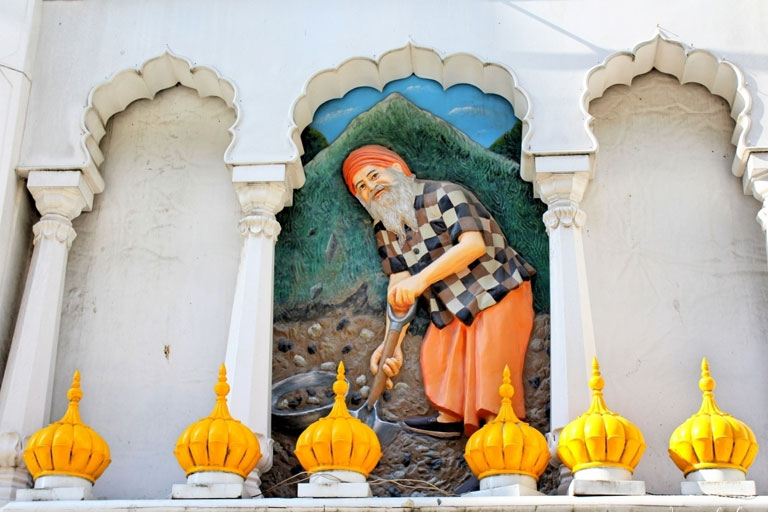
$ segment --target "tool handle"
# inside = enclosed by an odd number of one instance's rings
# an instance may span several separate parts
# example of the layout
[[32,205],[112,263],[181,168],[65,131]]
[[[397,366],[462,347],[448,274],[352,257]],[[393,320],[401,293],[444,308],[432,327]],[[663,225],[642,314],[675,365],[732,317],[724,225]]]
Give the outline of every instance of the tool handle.
[[411,305],[407,313],[402,317],[397,317],[389,303],[387,303],[387,315],[390,322],[389,329],[386,335],[377,373],[374,378],[374,382],[368,397],[366,404],[367,408],[371,409],[383,392],[386,385],[387,376],[383,373],[383,367],[387,359],[391,358],[395,351],[402,330],[408,325],[415,315],[416,309],[416,304]]

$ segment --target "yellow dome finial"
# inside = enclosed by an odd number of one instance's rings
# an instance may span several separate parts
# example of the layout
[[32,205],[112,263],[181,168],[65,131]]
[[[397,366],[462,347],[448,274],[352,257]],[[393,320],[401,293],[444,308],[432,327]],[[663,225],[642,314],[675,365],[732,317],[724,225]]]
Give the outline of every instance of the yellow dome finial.
[[515,423],[519,423],[520,421],[515,414],[512,406],[511,399],[514,396],[515,390],[511,383],[511,373],[507,364],[505,367],[502,376],[502,383],[499,388],[499,394],[501,397],[501,406],[498,415],[490,423],[502,423],[506,422]]
[[616,467],[632,473],[646,448],[641,431],[633,424],[608,408],[605,402],[602,390],[605,384],[596,356],[592,362],[592,370],[589,385],[592,391],[592,399],[589,409],[583,414],[565,426],[558,441],[557,454],[563,464],[574,472],[595,467]]
[[254,433],[247,427],[232,417],[228,409],[226,397],[230,390],[226,377],[226,367],[221,363],[217,382],[214,386],[214,391],[217,396],[215,405],[210,415],[187,427],[178,439],[174,453],[179,463],[188,476],[192,474],[207,471],[217,471],[233,473],[245,478],[255,467],[261,457],[260,445]]
[[550,457],[546,441],[543,435],[534,428],[517,418],[512,408],[511,399],[516,391],[512,385],[509,367],[505,366],[502,376],[502,383],[499,389],[501,404],[498,415],[470,437],[466,445],[464,457],[474,474],[480,479],[495,475],[521,475],[532,478],[535,486],[535,481],[545,470]]
[[67,397],[69,400],[68,408],[64,415],[60,421],[62,422],[74,424],[83,424],[79,412],[79,401],[82,399],[83,393],[80,387],[80,374],[79,370],[76,370],[73,376],[71,387],[67,393]]
[[345,378],[345,368],[343,362],[339,362],[337,373],[337,378],[333,385],[333,390],[336,396],[334,405],[328,416],[319,419],[307,427],[298,438],[294,452],[304,469],[311,473],[326,471],[342,470],[353,471],[367,476],[376,465],[382,455],[379,441],[373,429],[350,415],[344,397],[350,387]]
[[226,400],[226,395],[228,395],[230,391],[230,387],[227,381],[226,366],[222,363],[220,366],[218,380],[214,387],[215,394],[217,395],[217,400]]
[[73,376],[72,384],[67,394],[69,401],[68,407],[62,418],[30,436],[23,457],[33,478],[55,475],[64,476],[72,476],[85,479],[92,483],[101,475],[111,462],[109,447],[101,436],[82,422],[79,412],[79,402],[84,395],[80,387],[80,372],[76,370]]
[[758,445],[753,432],[745,423],[722,411],[716,403],[713,391],[716,386],[715,380],[711,377],[709,363],[705,357],[701,363],[701,377],[698,384],[702,394],[702,401],[699,411],[674,430],[670,438],[668,451],[671,459],[685,475],[703,469],[736,469],[745,473],[754,460],[758,450]]
[[589,382],[589,386],[593,391],[593,396],[595,392],[601,392],[604,387],[605,383],[600,371],[599,363],[596,357],[593,357],[592,366],[592,374]]

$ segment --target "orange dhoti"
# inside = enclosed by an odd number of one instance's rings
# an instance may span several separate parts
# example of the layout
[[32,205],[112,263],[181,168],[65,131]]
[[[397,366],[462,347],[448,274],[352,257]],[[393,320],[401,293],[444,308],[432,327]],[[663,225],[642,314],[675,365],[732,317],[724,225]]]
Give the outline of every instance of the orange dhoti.
[[525,356],[533,324],[534,315],[530,282],[526,281],[510,292],[498,303],[480,312],[469,327],[456,318],[441,330],[431,324],[423,339],[421,353],[421,367],[426,397],[437,410],[455,416],[462,417],[467,435],[477,429],[480,421],[498,413],[500,406],[499,387],[501,383],[504,366],[509,365],[515,390],[512,400],[515,413],[521,419],[525,417],[522,377]]

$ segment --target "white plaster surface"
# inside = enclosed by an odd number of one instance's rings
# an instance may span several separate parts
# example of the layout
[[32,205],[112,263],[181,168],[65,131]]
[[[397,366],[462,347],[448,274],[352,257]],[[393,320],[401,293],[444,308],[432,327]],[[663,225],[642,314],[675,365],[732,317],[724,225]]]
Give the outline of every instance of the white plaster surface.
[[574,478],[571,482],[568,489],[568,494],[572,496],[645,496],[646,490],[644,481],[628,480],[584,480]]
[[506,487],[516,485],[520,485],[535,490],[537,489],[537,484],[536,479],[528,475],[510,474],[501,474],[497,475],[493,475],[480,479],[479,486],[480,491],[488,490],[499,487]]
[[0,263],[3,267],[0,290],[0,377],[5,367],[25,281],[26,271],[31,257],[32,239],[32,225],[37,219],[24,180],[18,180],[14,175],[13,180],[13,193],[7,197],[9,213],[7,226],[8,232],[7,244],[5,246],[5,259]]
[[483,488],[477,491],[473,491],[463,494],[462,497],[472,498],[498,496],[543,496],[543,494],[537,491],[536,487],[530,487],[529,485],[513,483],[515,484],[501,485]]
[[240,498],[244,493],[244,485],[241,483],[237,484],[229,483],[213,483],[209,484],[173,484],[171,495],[173,499],[215,499]]
[[39,501],[75,501],[90,500],[94,498],[93,493],[91,488],[77,486],[75,487],[63,487],[24,489],[17,489],[15,499],[20,502]]
[[173,483],[184,481],[184,474],[172,454],[177,438],[186,426],[210,413],[215,400],[213,389],[224,356],[241,242],[237,227],[241,211],[222,154],[230,139],[226,129],[233,123],[233,112],[219,99],[200,99],[196,92],[180,87],[159,94],[154,101],[142,100],[114,119],[102,146],[106,157],[103,169],[107,187],[95,200],[93,211],[78,218],[73,225],[79,234],[70,253],[51,416],[58,419],[66,407],[66,394],[74,369],[81,370],[84,396],[80,404],[83,420],[101,434],[110,445],[112,463],[96,484],[94,494],[111,498],[167,498]]
[[372,493],[370,485],[366,482],[358,483],[339,482],[311,483],[299,483],[297,493],[298,498],[364,498],[371,497]]
[[616,467],[604,466],[606,467],[594,467],[581,470],[574,473],[573,478],[577,480],[622,480],[627,481],[632,480],[632,473],[627,469]]
[[89,480],[80,477],[65,475],[48,475],[36,479],[34,485],[36,489],[67,487],[81,487],[90,489],[94,486]]
[[755,481],[749,480],[733,480],[729,481],[681,481],[681,494],[686,495],[735,496],[755,496],[757,493]]
[[[768,374],[764,370],[768,347],[764,342],[768,333],[768,272],[763,233],[754,218],[761,205],[742,192],[740,181],[730,174],[732,122],[725,103],[698,85],[681,86],[670,76],[655,73],[636,78],[632,87],[616,86],[590,105],[600,146],[597,175],[586,192],[582,207],[589,215],[583,236],[598,358],[606,383],[604,391],[608,406],[633,422],[642,430],[648,447],[633,477],[645,481],[651,493],[678,493],[681,474],[668,457],[667,446],[672,430],[700,408],[701,396],[698,385],[702,355],[708,357],[717,386],[715,394],[719,407],[750,425],[759,440],[768,438],[768,409],[760,391],[768,388]],[[759,455],[748,475],[758,482],[758,492],[768,492],[768,459]]]

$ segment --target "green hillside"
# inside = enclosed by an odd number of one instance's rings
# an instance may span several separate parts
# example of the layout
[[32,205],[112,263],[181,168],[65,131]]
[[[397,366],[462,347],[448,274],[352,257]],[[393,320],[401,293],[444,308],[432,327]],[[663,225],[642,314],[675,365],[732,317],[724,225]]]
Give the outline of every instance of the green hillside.
[[[449,124],[418,108],[398,94],[393,94],[356,118],[340,136],[305,166],[306,184],[294,193],[294,206],[283,210],[278,216],[282,229],[276,248],[275,281],[275,314],[284,315],[294,308],[305,310],[310,304],[333,304],[343,301],[366,284],[370,305],[375,309],[383,309],[387,277],[382,273],[374,239],[371,219],[356,199],[349,194],[341,176],[342,162],[350,151],[364,144],[380,144],[391,148],[401,155],[418,177],[425,179],[454,181],[473,191],[495,217],[511,243],[539,272],[533,283],[536,311],[549,311],[548,242],[541,217],[546,207],[533,197],[531,185],[520,178],[518,164],[477,144]],[[507,153],[509,145],[499,144],[497,151]]]

